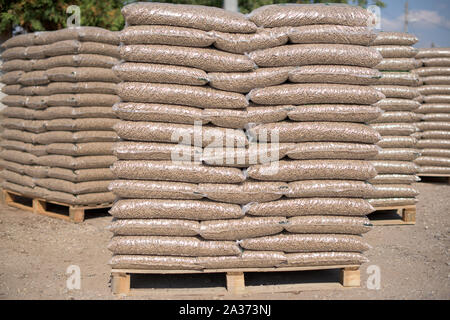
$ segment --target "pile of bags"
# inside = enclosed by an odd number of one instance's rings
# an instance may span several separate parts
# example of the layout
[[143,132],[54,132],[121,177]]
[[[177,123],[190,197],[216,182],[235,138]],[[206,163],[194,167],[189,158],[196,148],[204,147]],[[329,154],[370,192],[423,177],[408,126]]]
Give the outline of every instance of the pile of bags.
[[419,139],[417,146],[421,151],[421,157],[415,160],[415,163],[420,166],[420,173],[428,175],[450,174],[450,48],[432,48],[428,49],[420,49],[416,59],[424,66],[414,71],[420,76],[423,83],[419,90],[423,96],[424,102],[420,108],[415,111],[422,116],[422,121],[417,124],[420,130],[416,137]]
[[376,36],[366,27],[373,17],[365,9],[344,5],[270,5],[255,10],[249,17],[210,7],[151,3],[128,4],[122,11],[128,26],[121,32],[121,57],[125,62],[112,68],[122,81],[118,86],[118,93],[122,101],[113,107],[121,121],[113,127],[122,140],[114,146],[114,153],[119,159],[112,167],[117,178],[109,187],[118,197],[110,212],[114,217],[110,230],[115,234],[108,245],[113,254],[110,264],[115,268],[172,269],[192,269],[360,264],[366,261],[363,252],[369,248],[360,235],[371,229],[366,215],[375,210],[365,198],[373,198],[375,189],[367,182],[376,176],[376,170],[370,162],[378,153],[379,132],[365,124],[381,116],[381,108],[372,105],[386,97],[372,86],[381,76],[375,68],[383,57],[369,46]]
[[2,187],[29,197],[34,197],[74,205],[91,205],[111,203],[116,197],[108,190],[108,186],[113,177],[110,167],[117,159],[113,156],[112,144],[119,139],[112,126],[118,121],[112,109],[112,105],[120,100],[116,94],[117,78],[111,68],[119,62],[119,38],[116,33],[96,27],[78,27],[46,32],[40,32],[13,37],[1,45],[4,49],[2,56],[3,61],[1,82],[6,85],[1,89],[6,95],[1,102],[7,106],[2,112],[3,117],[1,124],[3,128],[0,153],[3,183]]
[[422,98],[417,88],[420,84],[419,78],[413,71],[418,64],[414,58],[418,50],[412,47],[418,40],[415,36],[407,33],[387,32],[380,32],[372,45],[383,57],[382,62],[376,67],[382,72],[382,76],[374,87],[387,97],[375,104],[384,111],[381,116],[375,120],[371,121],[371,126],[381,134],[382,140],[377,144],[381,148],[378,155],[372,163],[379,174],[370,182],[374,184],[376,198],[370,200],[375,207],[384,207],[410,205],[415,205],[418,192],[411,184],[419,180],[416,175],[418,168],[413,161],[421,154],[416,148],[416,142],[415,135],[417,131],[416,123],[421,117],[414,112],[420,107]]

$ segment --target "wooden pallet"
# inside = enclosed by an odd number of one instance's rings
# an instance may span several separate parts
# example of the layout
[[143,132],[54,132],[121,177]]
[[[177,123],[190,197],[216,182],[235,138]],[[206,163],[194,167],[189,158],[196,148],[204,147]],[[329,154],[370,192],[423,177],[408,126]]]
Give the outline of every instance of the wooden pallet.
[[[347,287],[360,287],[360,272],[359,265],[336,265],[332,266],[293,267],[277,268],[253,268],[231,269],[180,270],[150,270],[128,269],[112,269],[111,274],[111,278],[112,293],[117,294],[127,295],[134,294],[159,295],[186,295],[190,296],[197,295],[232,295],[238,295],[256,293],[295,292],[310,290],[330,290],[341,289]],[[226,287],[184,288],[159,288],[131,289],[131,277],[134,275],[156,274],[161,277],[165,275],[183,274],[187,275],[194,274],[211,274],[214,273],[224,273],[226,276]],[[340,281],[324,282],[316,282],[294,283],[275,285],[246,286],[245,279],[245,273],[276,272],[296,272],[318,270],[330,270],[337,269],[340,271]],[[169,276],[167,280],[169,284],[171,280]]]
[[[377,211],[368,216],[371,221],[372,225],[378,226],[397,225],[415,225],[416,221],[416,205],[410,205],[408,206],[401,206],[379,207],[375,207],[376,210]],[[374,215],[390,214],[389,213],[382,213],[385,211],[391,211],[390,213],[393,211],[395,211],[396,215],[393,219],[373,219],[376,218],[371,216]]]
[[[448,184],[450,184],[450,175],[446,174],[418,174],[419,177],[422,178],[438,178],[444,182]],[[425,181],[422,179],[422,182],[432,182],[434,181],[429,181],[430,179],[424,179],[428,181]]]
[[[64,220],[76,223],[82,223],[85,219],[85,211],[91,210],[111,208],[111,204],[104,204],[92,206],[78,206],[37,198],[33,198],[25,196],[13,191],[2,189],[1,192],[1,199],[3,204],[23,210]],[[61,210],[57,210],[54,208],[50,208],[56,206]]]

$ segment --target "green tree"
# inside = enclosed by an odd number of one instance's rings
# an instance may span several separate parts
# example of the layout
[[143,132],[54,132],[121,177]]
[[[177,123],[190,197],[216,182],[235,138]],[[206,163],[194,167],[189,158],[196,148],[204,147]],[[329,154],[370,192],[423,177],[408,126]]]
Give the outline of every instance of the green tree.
[[0,32],[10,32],[15,25],[19,25],[29,32],[48,30],[56,30],[66,27],[66,21],[69,15],[65,13],[68,6],[73,5],[79,5],[81,13],[81,25],[86,26],[96,26],[106,28],[112,30],[121,30],[124,24],[124,20],[120,11],[124,2],[123,0],[109,0],[105,1],[87,0],[20,0],[16,1],[4,0],[0,0]]

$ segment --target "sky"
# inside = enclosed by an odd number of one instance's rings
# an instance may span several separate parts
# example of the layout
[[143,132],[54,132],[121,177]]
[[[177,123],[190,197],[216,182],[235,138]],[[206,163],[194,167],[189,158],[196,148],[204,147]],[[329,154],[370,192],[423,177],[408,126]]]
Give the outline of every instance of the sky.
[[[408,32],[414,34],[419,38],[419,42],[415,46],[420,48],[423,47],[431,47],[433,43],[437,47],[450,47],[450,0],[409,0],[409,19]],[[386,7],[381,9],[381,29],[384,31],[399,31],[403,32],[404,28],[404,18],[405,4],[406,0],[382,0],[386,3]]]

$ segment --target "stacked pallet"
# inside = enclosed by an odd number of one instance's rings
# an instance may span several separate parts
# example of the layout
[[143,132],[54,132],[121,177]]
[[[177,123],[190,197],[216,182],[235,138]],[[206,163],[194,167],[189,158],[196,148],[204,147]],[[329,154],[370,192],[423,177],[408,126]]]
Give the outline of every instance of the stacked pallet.
[[190,270],[268,267],[292,267],[322,265],[358,265],[366,261],[363,252],[369,248],[360,235],[371,229],[366,216],[374,209],[365,199],[374,191],[368,181],[377,174],[368,160],[377,155],[380,135],[365,123],[380,116],[380,108],[371,105],[382,99],[385,95],[370,87],[381,74],[374,68],[381,60],[381,55],[367,46],[375,37],[366,26],[371,14],[359,7],[314,5],[267,6],[254,11],[249,18],[217,8],[153,3],[140,3],[127,5],[122,11],[128,26],[121,32],[121,57],[125,62],[113,68],[122,81],[117,88],[122,101],[113,107],[121,121],[114,128],[123,141],[116,144],[114,151],[119,160],[112,166],[117,179],[109,186],[119,199],[110,210],[115,219],[110,228],[114,235],[109,245],[113,255],[110,263],[114,269]]
[[3,183],[3,188],[26,197],[43,199],[69,205],[84,206],[111,203],[114,199],[113,194],[107,189],[113,175],[109,168],[116,159],[112,152],[112,143],[118,139],[112,128],[118,120],[112,110],[112,105],[119,100],[116,94],[117,79],[111,69],[118,62],[119,52],[119,39],[117,34],[103,29],[91,27],[79,27],[46,32],[39,32],[14,37],[2,44],[3,74],[1,80],[5,85],[1,90],[8,95],[1,100],[7,106],[2,112],[3,118],[1,124],[3,128],[0,153]]
[[377,144],[381,148],[378,156],[372,162],[379,174],[370,182],[374,184],[375,192],[370,202],[375,208],[415,205],[418,192],[411,184],[418,180],[417,176],[418,168],[413,162],[420,154],[415,145],[417,140],[413,137],[417,130],[415,123],[421,118],[414,111],[420,107],[421,96],[417,88],[420,83],[419,77],[412,71],[417,64],[414,58],[418,50],[412,47],[418,40],[415,36],[406,33],[386,32],[380,32],[372,44],[373,48],[380,52],[383,57],[382,62],[376,67],[382,72],[382,76],[374,87],[382,92],[387,97],[375,104],[383,110],[382,116],[371,122],[371,126],[381,134],[382,140]]
[[416,57],[423,66],[415,71],[420,77],[423,83],[419,90],[423,96],[424,103],[416,112],[422,116],[422,121],[417,124],[421,132],[417,133],[418,143],[418,147],[421,151],[421,156],[414,162],[420,166],[420,175],[435,176],[450,176],[450,48],[432,48],[430,49],[420,49]]

